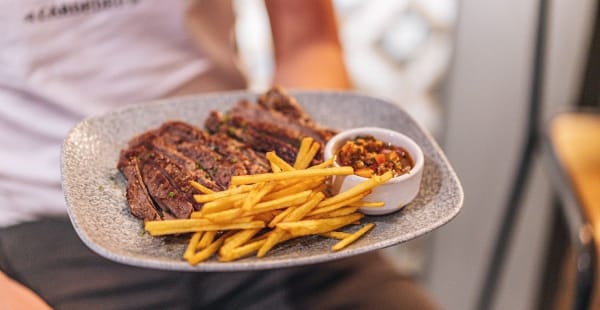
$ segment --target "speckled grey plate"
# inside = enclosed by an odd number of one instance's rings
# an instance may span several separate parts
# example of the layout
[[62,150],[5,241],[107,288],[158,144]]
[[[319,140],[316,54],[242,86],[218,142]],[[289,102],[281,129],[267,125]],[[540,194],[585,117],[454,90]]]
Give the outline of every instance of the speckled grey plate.
[[292,240],[276,247],[264,258],[249,257],[235,262],[221,263],[214,258],[196,266],[191,266],[181,259],[185,246],[184,241],[171,238],[155,238],[143,233],[142,222],[130,214],[125,196],[126,181],[116,168],[120,150],[125,147],[129,139],[168,120],[182,120],[201,127],[210,110],[226,110],[241,99],[255,99],[255,95],[247,92],[233,92],[159,101],[130,107],[101,116],[88,119],[75,126],[64,141],[62,157],[62,183],[71,221],[81,239],[93,250],[105,257],[121,263],[144,267],[172,270],[197,271],[227,271],[274,268],[317,263],[355,255],[401,243],[436,229],[451,220],[462,209],[463,193],[459,180],[435,141],[400,108],[381,100],[353,93],[337,92],[297,92],[293,93],[306,110],[318,123],[338,130],[366,126],[384,127],[404,133],[415,140],[422,148],[426,159],[420,192],[415,200],[398,212],[384,216],[365,217],[362,222],[373,222],[377,224],[372,231],[346,249],[339,252],[331,252],[330,248],[337,241],[315,236]]

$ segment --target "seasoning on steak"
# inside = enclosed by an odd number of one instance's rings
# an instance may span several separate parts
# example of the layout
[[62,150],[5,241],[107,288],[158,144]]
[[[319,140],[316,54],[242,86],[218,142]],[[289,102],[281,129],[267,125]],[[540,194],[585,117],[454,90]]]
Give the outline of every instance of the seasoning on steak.
[[[126,195],[133,215],[144,220],[155,220],[175,218],[188,218],[193,210],[198,210],[202,207],[193,200],[195,192],[189,181],[195,181],[213,190],[218,191],[228,188],[232,176],[270,172],[270,165],[264,153],[268,151],[274,151],[286,161],[293,164],[301,138],[309,136],[323,145],[335,132],[318,127],[295,100],[281,89],[275,88],[259,97],[257,105],[243,100],[224,115],[217,111],[211,112],[205,123],[208,132],[181,121],[172,121],[164,123],[161,127],[146,132],[131,139],[127,148],[121,152],[118,168],[128,180]],[[322,154],[318,154],[313,163],[322,162]]]
[[311,137],[322,145],[321,150],[317,155],[313,164],[322,161],[324,143],[336,132],[318,127],[303,110],[293,97],[289,96],[281,88],[274,88],[258,98],[258,104],[253,104],[246,100],[241,101],[223,116],[219,111],[211,113],[205,123],[205,128],[214,133],[219,132],[224,133],[251,146],[255,150],[262,152],[275,150],[277,154],[290,164],[294,162],[301,139],[305,137]]

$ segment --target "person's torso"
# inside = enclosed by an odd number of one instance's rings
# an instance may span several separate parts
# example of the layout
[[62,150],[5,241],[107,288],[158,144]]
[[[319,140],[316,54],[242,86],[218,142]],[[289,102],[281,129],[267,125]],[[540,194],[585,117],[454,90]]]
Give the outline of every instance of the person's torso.
[[125,104],[139,102],[164,96],[210,68],[210,62],[192,41],[184,25],[188,0],[56,0],[9,0],[0,2],[0,27],[3,33],[0,38],[0,177],[0,226],[26,220],[41,214],[64,213],[64,201],[60,187],[60,144],[72,126],[85,117],[103,112]]

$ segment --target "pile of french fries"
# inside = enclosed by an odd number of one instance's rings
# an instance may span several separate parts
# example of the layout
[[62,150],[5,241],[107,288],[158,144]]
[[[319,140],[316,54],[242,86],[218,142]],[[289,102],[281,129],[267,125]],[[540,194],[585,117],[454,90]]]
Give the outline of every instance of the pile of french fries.
[[328,197],[328,180],[331,176],[353,174],[352,167],[333,167],[333,158],[318,165],[308,167],[321,146],[310,138],[303,138],[295,162],[292,166],[272,152],[266,154],[273,172],[262,174],[231,177],[231,187],[225,191],[215,192],[194,181],[191,185],[202,193],[194,196],[195,201],[203,204],[201,210],[192,213],[190,219],[151,221],[145,222],[145,229],[153,236],[193,233],[183,256],[190,264],[195,265],[218,253],[219,260],[224,262],[231,261],[256,253],[256,257],[264,257],[275,245],[294,238],[311,235],[318,235],[341,240],[332,247],[332,251],[339,251],[358,239],[375,226],[371,222],[352,233],[336,231],[351,224],[359,224],[364,215],[358,212],[359,207],[383,207],[383,202],[366,202],[362,199],[369,194],[373,188],[392,178],[391,172],[370,179],[344,192]]

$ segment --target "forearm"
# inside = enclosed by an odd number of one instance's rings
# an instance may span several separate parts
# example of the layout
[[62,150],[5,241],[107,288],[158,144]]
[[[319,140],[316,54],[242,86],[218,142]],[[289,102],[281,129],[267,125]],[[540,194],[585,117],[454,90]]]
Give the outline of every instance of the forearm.
[[336,20],[331,2],[323,0],[267,0],[266,3],[272,28],[276,69],[274,76],[274,83],[285,87],[302,88],[330,88],[342,89],[350,87],[350,82],[345,67],[342,50],[338,36]]
[[43,300],[32,291],[10,278],[0,271],[0,309],[51,309]]

